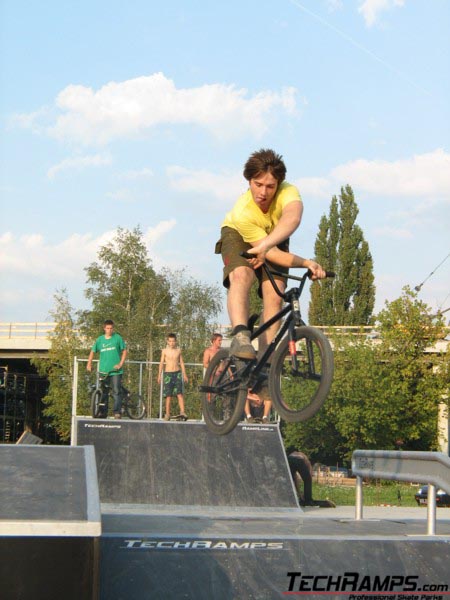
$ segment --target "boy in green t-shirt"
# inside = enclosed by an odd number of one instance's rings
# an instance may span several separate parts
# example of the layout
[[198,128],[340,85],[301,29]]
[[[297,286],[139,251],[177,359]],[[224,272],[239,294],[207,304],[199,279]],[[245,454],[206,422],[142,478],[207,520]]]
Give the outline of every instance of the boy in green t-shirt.
[[[114,332],[114,322],[111,320],[104,320],[104,335],[98,337],[94,343],[88,358],[87,369],[90,373],[92,370],[92,363],[95,353],[100,353],[99,366],[99,371],[102,375],[106,375],[106,383],[111,385],[114,402],[114,418],[121,419],[122,396],[121,391],[122,376],[123,372],[122,368],[127,356],[126,344],[123,339],[119,334]],[[107,407],[104,417],[107,417]]]

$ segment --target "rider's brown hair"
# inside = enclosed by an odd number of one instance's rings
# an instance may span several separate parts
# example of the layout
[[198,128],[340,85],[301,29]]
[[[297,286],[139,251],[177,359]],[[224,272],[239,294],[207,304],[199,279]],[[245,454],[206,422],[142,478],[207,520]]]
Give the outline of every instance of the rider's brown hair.
[[282,156],[269,149],[261,149],[251,154],[249,158],[245,164],[243,174],[246,180],[249,181],[262,173],[270,172],[279,184],[283,182],[286,176],[286,167],[282,159]]

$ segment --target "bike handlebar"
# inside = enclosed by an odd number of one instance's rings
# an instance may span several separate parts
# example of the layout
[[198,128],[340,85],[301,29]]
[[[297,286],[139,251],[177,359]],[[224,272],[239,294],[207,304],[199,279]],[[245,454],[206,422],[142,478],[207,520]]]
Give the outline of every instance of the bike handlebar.
[[[270,270],[264,262],[262,266],[266,271],[266,272],[270,272],[272,275],[276,275],[295,280],[302,281],[305,277],[311,278],[313,274],[309,268],[306,273],[306,274],[300,277],[274,270]],[[240,254],[242,257],[248,259],[255,258],[255,255],[250,254],[243,250]],[[325,271],[325,278],[332,278],[336,276],[335,272],[331,271]]]

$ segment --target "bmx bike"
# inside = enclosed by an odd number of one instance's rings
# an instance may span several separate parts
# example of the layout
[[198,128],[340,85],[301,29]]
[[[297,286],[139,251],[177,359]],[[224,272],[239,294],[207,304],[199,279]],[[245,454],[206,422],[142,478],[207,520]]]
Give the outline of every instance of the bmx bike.
[[[91,397],[91,413],[93,418],[106,418],[107,414],[108,400],[111,387],[109,380],[109,374],[104,373],[100,373],[98,379],[98,385],[94,385]],[[130,419],[139,420],[143,418],[146,412],[145,404],[142,396],[136,393],[132,393],[121,384],[122,405],[121,414],[126,414]]]
[[[276,322],[282,322],[278,333],[259,358],[248,360],[231,356],[228,349],[223,349],[216,353],[207,368],[202,387],[201,385],[203,415],[208,429],[215,434],[223,435],[230,433],[241,419],[248,391],[258,394],[263,386],[267,386],[274,408],[283,420],[290,422],[299,422],[308,420],[317,413],[324,403],[332,383],[334,368],[333,354],[329,341],[321,331],[306,324],[301,317],[300,300],[306,281],[312,274],[309,270],[300,277],[271,270],[263,264],[268,277],[277,294],[285,301],[285,306],[276,314],[250,335],[252,340],[257,338]],[[273,275],[297,281],[300,283],[282,293]],[[326,277],[334,277],[334,273],[326,272]],[[240,255],[249,258],[253,257],[244,252]]]

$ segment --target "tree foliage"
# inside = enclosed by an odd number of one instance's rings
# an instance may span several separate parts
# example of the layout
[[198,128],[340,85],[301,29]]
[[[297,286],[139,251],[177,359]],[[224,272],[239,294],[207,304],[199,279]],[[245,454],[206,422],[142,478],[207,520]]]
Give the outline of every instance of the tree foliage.
[[77,325],[73,309],[68,299],[67,293],[64,289],[55,293],[54,299],[55,303],[54,309],[50,313],[56,324],[54,331],[50,334],[51,346],[46,358],[33,358],[32,362],[36,367],[40,375],[46,376],[49,382],[48,392],[43,399],[45,415],[52,418],[53,424],[61,439],[66,442],[70,439],[71,423],[72,390],[74,375],[74,358],[82,352],[83,345],[77,331]]
[[315,245],[315,259],[326,268],[336,273],[336,278],[313,283],[311,287],[311,299],[309,309],[309,321],[316,325],[364,325],[370,323],[375,301],[375,292],[372,259],[368,244],[365,240],[362,230],[355,222],[359,211],[351,186],[341,188],[339,200],[333,195],[328,218],[324,215],[321,219]]
[[309,454],[311,460],[329,463],[348,463],[354,450],[368,448],[377,449],[436,450],[438,439],[438,405],[449,400],[449,351],[444,354],[429,351],[443,335],[442,317],[433,316],[428,306],[419,300],[416,293],[405,287],[402,296],[386,305],[377,318],[377,338],[369,339],[362,335],[335,336],[332,340],[335,359],[335,375],[332,389],[324,407],[311,421],[303,424],[290,424],[285,426],[286,444]]

